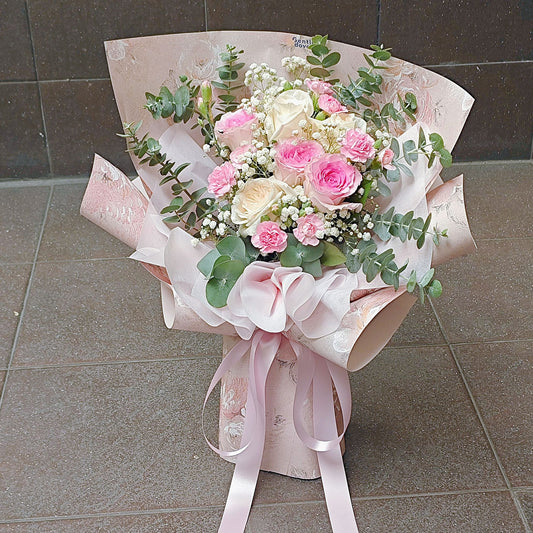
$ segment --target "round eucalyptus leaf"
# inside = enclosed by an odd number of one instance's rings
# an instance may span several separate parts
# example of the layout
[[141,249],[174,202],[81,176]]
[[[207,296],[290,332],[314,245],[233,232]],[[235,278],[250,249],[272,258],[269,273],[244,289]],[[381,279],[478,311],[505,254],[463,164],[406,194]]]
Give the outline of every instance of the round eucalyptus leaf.
[[244,241],[240,237],[236,235],[229,235],[223,239],[218,243],[216,247],[219,252],[222,256],[226,255],[233,259],[237,260],[244,261],[246,256],[246,249]]
[[301,256],[303,262],[312,262],[318,260],[323,255],[324,251],[324,244],[321,240],[317,246],[311,246],[307,245],[307,246],[300,243],[297,245],[297,249]]
[[288,246],[280,255],[280,262],[282,266],[287,267],[301,266],[302,262],[302,254],[298,250],[297,246]]

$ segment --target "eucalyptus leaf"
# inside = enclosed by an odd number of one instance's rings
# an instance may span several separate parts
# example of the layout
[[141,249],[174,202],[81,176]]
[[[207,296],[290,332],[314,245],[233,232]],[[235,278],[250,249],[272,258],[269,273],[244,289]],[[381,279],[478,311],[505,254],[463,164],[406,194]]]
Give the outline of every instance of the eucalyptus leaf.
[[444,143],[442,138],[439,134],[435,133],[431,133],[429,136],[430,141],[433,145],[433,150],[437,151],[437,152],[443,149],[444,147]]
[[445,149],[441,149],[439,153],[440,157],[440,161],[443,167],[446,168],[450,167],[452,164],[452,157],[449,151]]
[[322,276],[322,269],[320,259],[310,262],[303,262],[301,266],[303,271],[312,275],[313,277],[318,278]]
[[407,283],[406,288],[409,293],[413,292],[417,284],[417,280],[416,273],[414,270],[411,273]]
[[442,292],[442,286],[440,281],[436,279],[431,283],[431,284],[428,289],[428,293],[430,297],[435,298],[437,298],[441,296]]
[[302,256],[299,252],[296,246],[292,246],[288,245],[286,249],[279,255],[281,265],[285,267],[301,266],[302,262]]
[[423,276],[419,282],[419,286],[423,287],[427,286],[433,277],[434,273],[434,268],[432,268],[426,272]]
[[314,246],[306,245],[301,244],[303,243],[299,243],[296,247],[302,258],[302,262],[312,262],[319,259],[322,255],[324,251],[324,242],[320,241],[318,245]]
[[198,262],[197,267],[200,272],[206,277],[210,277],[215,262],[220,256],[220,254],[216,248],[208,253]]
[[338,247],[331,243],[322,240],[324,247],[324,251],[319,261],[325,266],[337,266],[345,263],[346,257]]
[[337,64],[340,60],[341,55],[337,52],[333,52],[329,54],[322,60],[322,66],[326,68],[329,68]]
[[234,260],[239,260],[246,263],[246,249],[244,241],[240,237],[236,235],[229,235],[223,239],[217,244],[216,248],[222,256],[227,256]]

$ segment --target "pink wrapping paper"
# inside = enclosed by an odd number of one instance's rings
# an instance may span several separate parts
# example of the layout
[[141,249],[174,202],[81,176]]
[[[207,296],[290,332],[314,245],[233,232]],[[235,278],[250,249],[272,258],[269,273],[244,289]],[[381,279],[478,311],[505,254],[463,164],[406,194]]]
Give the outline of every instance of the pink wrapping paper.
[[[135,186],[111,164],[97,156],[81,210],[82,214],[136,250],[132,257],[142,262],[160,281],[165,324],[170,328],[224,334],[224,352],[235,342],[237,329],[220,313],[201,308],[202,280],[195,267],[198,258],[205,253],[206,247],[193,248],[187,235],[177,227],[172,233],[161,222],[158,212],[169,200],[169,189],[157,187],[160,177],[154,168],[142,167],[133,159],[142,181]],[[163,83],[173,89],[180,73],[184,73],[195,80],[214,79],[219,53],[228,42],[247,50],[243,61],[266,62],[278,67],[281,56],[305,55],[305,37],[273,32],[212,32],[140,38],[107,42],[106,49],[114,91],[123,122],[143,121],[142,134],[147,131],[158,140],[177,163],[193,161],[182,177],[203,184],[214,164],[198,145],[200,141],[187,125],[174,125],[163,120],[155,121],[142,107],[145,91],[157,92]],[[295,325],[285,332],[286,338],[298,342],[337,365],[351,371],[360,369],[379,353],[405,318],[415,299],[403,289],[397,291],[384,285],[379,279],[369,284],[362,275],[354,275],[350,286],[351,301],[336,330],[317,338],[309,338]],[[399,263],[406,258],[417,272],[470,252],[475,247],[467,223],[462,192],[462,176],[443,184],[438,176],[439,168],[437,164],[433,169],[414,168],[417,179],[410,183],[405,175],[385,204],[406,211],[414,208],[416,216],[424,216],[430,211],[439,229],[447,228],[449,236],[438,248],[428,241],[421,252],[413,249],[414,243],[398,244],[395,250]],[[267,382],[269,394],[266,438],[262,468],[295,477],[310,478],[319,476],[316,453],[304,446],[294,432],[291,409],[294,393],[295,357],[287,343],[282,346]],[[450,81],[434,73],[400,60],[392,60],[392,68],[384,72],[383,100],[397,93],[414,92],[419,103],[418,116],[428,130],[440,133],[449,149],[455,144],[473,102],[471,96]],[[220,448],[227,452],[239,446],[244,412],[242,403],[247,386],[246,369],[238,365],[223,378],[221,393]],[[342,79],[365,63],[362,48],[331,42],[331,48],[342,53],[342,60],[336,73]],[[178,275],[167,272],[165,257],[172,253],[189,261],[189,270]],[[418,129],[413,128],[401,133],[404,140],[418,136]],[[310,409],[305,418],[311,422]]]

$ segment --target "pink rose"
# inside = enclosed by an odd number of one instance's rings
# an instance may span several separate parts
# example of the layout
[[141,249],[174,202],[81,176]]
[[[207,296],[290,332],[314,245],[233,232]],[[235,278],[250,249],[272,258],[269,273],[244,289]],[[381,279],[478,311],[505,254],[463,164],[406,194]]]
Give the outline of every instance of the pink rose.
[[330,83],[319,80],[315,80],[307,79],[306,82],[308,88],[315,93],[319,95],[325,94],[332,95],[333,93],[332,87]]
[[359,171],[353,166],[348,163],[345,158],[338,154],[326,154],[326,155],[310,163],[306,168],[305,173],[306,179],[304,186],[307,195],[321,211],[327,211],[337,209],[359,209],[362,204],[341,203],[344,199],[354,193],[361,182],[362,177]]
[[325,152],[321,144],[312,140],[302,140],[296,141],[288,139],[277,144],[275,160],[277,165],[276,178],[292,186],[300,184],[303,180],[303,173],[308,163],[325,154]]
[[282,252],[287,246],[287,235],[280,227],[278,223],[271,221],[266,221],[258,224],[255,235],[251,239],[252,244],[257,248],[259,248],[262,253],[267,254],[275,252]]
[[320,109],[331,115],[332,114],[340,112],[346,112],[347,108],[341,104],[338,100],[331,96],[327,94],[321,94],[318,100],[318,105]]
[[243,144],[251,144],[253,136],[252,125],[257,123],[257,119],[255,115],[243,109],[238,109],[237,111],[225,113],[215,125],[215,134],[218,141],[222,144],[227,145],[232,151]]
[[369,159],[375,156],[374,140],[371,136],[356,129],[352,129],[347,131],[344,139],[343,139],[340,151],[345,157],[355,162],[365,162]]
[[230,159],[236,169],[241,169],[244,163],[244,154],[247,152],[254,152],[257,150],[253,145],[247,144],[237,148],[232,151],[230,155]]
[[390,170],[396,168],[390,163],[392,163],[394,156],[394,152],[389,148],[385,148],[385,149],[381,151],[378,155],[379,160],[383,168]]
[[236,172],[231,162],[225,162],[220,166],[216,167],[208,177],[208,191],[218,197],[220,197],[227,193],[231,190],[232,186],[236,184],[235,174]]
[[297,221],[297,226],[293,231],[294,235],[302,244],[307,245],[316,246],[319,244],[319,240],[316,234],[324,231],[324,222],[318,215],[313,213],[300,218]]

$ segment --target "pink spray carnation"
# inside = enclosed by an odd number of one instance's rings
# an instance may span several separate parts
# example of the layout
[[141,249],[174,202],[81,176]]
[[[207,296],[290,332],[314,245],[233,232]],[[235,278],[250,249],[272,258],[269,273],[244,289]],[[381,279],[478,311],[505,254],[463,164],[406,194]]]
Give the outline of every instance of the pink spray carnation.
[[304,170],[308,163],[325,154],[325,152],[321,144],[315,141],[309,140],[304,140],[296,141],[288,139],[277,144],[275,160],[277,165],[276,178],[292,186],[297,185],[302,182]]
[[236,172],[234,166],[229,162],[225,162],[220,166],[216,167],[208,177],[208,191],[218,197],[220,197],[227,193],[231,190],[232,186],[236,184],[235,174]]
[[353,166],[348,163],[345,158],[338,154],[326,154],[326,155],[314,161],[307,166],[305,173],[306,179],[304,186],[307,195],[321,211],[325,211],[342,208],[351,209],[356,209],[360,207],[360,204],[342,204],[342,201],[356,191],[362,179],[360,172]]
[[374,157],[375,153],[374,143],[374,139],[369,135],[356,129],[352,129],[347,131],[344,139],[343,139],[340,151],[345,157],[355,162],[365,162],[369,159]]
[[297,221],[297,226],[293,231],[295,237],[304,245],[317,246],[319,243],[319,239],[316,234],[323,234],[324,228],[324,222],[318,215],[313,213],[300,218]]
[[258,224],[255,235],[251,239],[252,244],[257,248],[259,248],[262,253],[267,254],[275,252],[282,252],[287,246],[287,235],[280,227],[278,223],[271,221],[266,221]]
[[333,93],[332,87],[330,83],[319,80],[312,79],[308,79],[306,82],[308,88],[315,93],[319,95],[325,94],[332,95]]
[[346,112],[347,108],[341,104],[338,100],[328,94],[323,94],[319,96],[318,105],[320,109],[331,115],[332,114],[342,112]]
[[257,119],[255,115],[244,109],[238,109],[237,111],[225,113],[215,125],[215,133],[217,140],[222,144],[226,144],[232,151],[243,144],[251,144],[253,136],[253,132],[252,125],[257,123]]
[[393,160],[394,156],[394,151],[389,148],[385,148],[385,149],[381,151],[378,155],[379,160],[383,168],[390,170],[390,169],[394,169],[394,166],[392,165],[391,164]]

